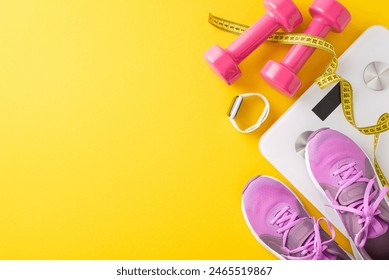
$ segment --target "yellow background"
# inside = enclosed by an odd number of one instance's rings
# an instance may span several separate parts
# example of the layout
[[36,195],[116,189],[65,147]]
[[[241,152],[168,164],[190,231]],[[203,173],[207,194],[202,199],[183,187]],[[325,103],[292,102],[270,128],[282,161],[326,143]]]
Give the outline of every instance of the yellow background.
[[[207,0],[189,1],[69,0],[1,1],[0,18],[0,259],[275,259],[272,255],[257,243],[243,220],[240,207],[242,186],[254,175],[267,174],[286,181],[259,153],[257,146],[260,137],[312,82],[331,57],[318,51],[300,73],[304,86],[296,97],[289,99],[271,89],[259,76],[259,71],[269,59],[280,60],[290,47],[265,43],[240,65],[244,76],[233,85],[228,87],[211,72],[201,55],[214,43],[225,47],[237,36],[220,31],[207,23],[208,12],[242,23],[251,24],[265,12],[261,0],[225,1]],[[271,104],[270,116],[261,129],[249,135],[240,134],[233,129],[226,117],[226,112],[235,94],[254,91],[265,93]],[[341,54],[366,28],[374,24],[389,25],[388,4],[384,0],[360,1],[343,0],[354,18],[342,34],[331,34],[327,37]],[[302,31],[310,21],[308,10],[311,1],[295,0],[304,15],[304,22],[296,31]],[[313,215],[320,215],[309,202],[302,200]],[[347,240],[338,234],[337,241],[350,250]]]

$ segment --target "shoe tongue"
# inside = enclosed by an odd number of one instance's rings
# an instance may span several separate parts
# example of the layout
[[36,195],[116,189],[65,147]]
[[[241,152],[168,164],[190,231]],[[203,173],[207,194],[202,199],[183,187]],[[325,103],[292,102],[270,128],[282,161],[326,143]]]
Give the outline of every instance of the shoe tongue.
[[286,243],[286,247],[291,250],[295,249],[304,245],[305,242],[308,238],[314,232],[313,225],[311,219],[303,219],[293,227],[289,230],[288,238]]
[[[314,233],[314,228],[313,221],[310,219],[305,219],[300,221],[300,222],[290,229],[288,236],[287,243],[286,241],[286,246],[289,250],[293,250],[304,245],[307,241]],[[336,259],[336,255],[331,252],[323,252],[320,259],[325,260],[332,260]]]
[[[365,199],[364,198],[366,187],[366,183],[360,182],[358,182],[351,185],[341,192],[338,198],[338,200],[339,204],[343,206],[347,206],[357,201]],[[389,209],[386,205],[381,203],[379,206],[380,213],[379,215],[385,222],[389,223]]]
[[[339,205],[347,206],[357,201],[365,199],[364,198],[366,187],[366,183],[358,182],[351,185],[341,192],[338,198]],[[381,235],[386,231],[388,227],[389,215],[389,209],[386,207],[380,205],[379,210],[380,208],[380,213],[377,218],[374,218],[371,222],[368,233],[368,238],[374,238]],[[359,218],[354,215],[350,215],[355,224],[356,224]],[[362,225],[358,225],[353,231],[355,234],[361,229]]]
[[326,250],[325,255],[329,260],[342,259],[347,259],[347,256],[345,257],[346,254],[341,252],[336,246],[332,245],[330,245],[334,243],[331,243]]
[[338,201],[340,205],[347,206],[359,200],[363,200],[366,188],[366,183],[362,182],[356,182],[343,190],[338,197]]

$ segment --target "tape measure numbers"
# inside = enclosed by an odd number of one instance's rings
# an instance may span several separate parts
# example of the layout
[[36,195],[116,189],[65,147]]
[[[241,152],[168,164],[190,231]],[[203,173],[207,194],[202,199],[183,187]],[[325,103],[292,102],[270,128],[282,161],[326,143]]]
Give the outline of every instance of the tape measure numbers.
[[[314,82],[322,89],[334,83],[340,83],[340,91],[342,108],[345,118],[351,125],[362,133],[368,135],[374,135],[374,163],[377,174],[383,186],[384,185],[389,185],[376,158],[376,152],[380,133],[389,130],[389,113],[384,113],[380,117],[375,125],[360,127],[356,125],[353,109],[353,92],[351,84],[346,80],[336,73],[338,65],[338,59],[332,44],[320,37],[309,35],[302,33],[276,33],[267,39],[266,41],[283,44],[299,44],[319,49],[328,52],[332,55],[332,59],[323,72]],[[208,22],[221,30],[236,34],[240,34],[247,30],[249,26],[234,22],[209,14]]]
[[221,18],[215,16],[210,13],[209,12],[208,22],[214,26],[224,31],[225,31],[239,35],[241,34],[249,28],[249,26],[237,23]]
[[[376,153],[377,148],[378,144],[379,136],[380,134],[378,133],[374,135],[374,165],[378,176],[383,186],[389,186],[389,183],[381,169],[379,164],[377,160]],[[386,114],[381,115],[377,123],[377,125],[386,124],[386,126],[389,120],[389,115],[388,113],[384,113]]]

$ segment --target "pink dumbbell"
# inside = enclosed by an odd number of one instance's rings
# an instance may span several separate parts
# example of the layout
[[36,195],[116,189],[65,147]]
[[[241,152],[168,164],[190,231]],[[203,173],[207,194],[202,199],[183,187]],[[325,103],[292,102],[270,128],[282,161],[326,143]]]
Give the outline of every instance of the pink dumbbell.
[[265,0],[264,5],[267,13],[229,45],[225,50],[216,45],[210,48],[204,55],[204,57],[209,65],[226,83],[231,84],[241,76],[241,72],[238,66],[242,61],[276,31],[282,27],[289,32],[302,22],[302,16],[295,4],[290,0]]
[[[272,60],[267,63],[261,72],[262,77],[272,86],[276,89],[288,96],[291,97],[296,93],[301,86],[301,82],[297,75],[299,71],[315,50],[315,48],[301,45],[294,45],[290,50],[280,64]],[[347,9],[335,0],[315,0],[309,10],[313,18],[310,24],[304,32],[305,34],[309,34],[325,38],[324,37],[332,30],[338,33],[342,32],[351,19],[351,16]]]

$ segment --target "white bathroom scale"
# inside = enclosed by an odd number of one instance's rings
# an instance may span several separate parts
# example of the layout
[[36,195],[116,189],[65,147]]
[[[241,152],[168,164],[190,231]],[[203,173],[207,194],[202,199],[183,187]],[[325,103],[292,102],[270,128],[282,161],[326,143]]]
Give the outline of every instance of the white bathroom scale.
[[[329,202],[313,185],[306,169],[304,158],[304,146],[308,137],[311,132],[324,127],[328,127],[339,131],[347,135],[359,145],[373,162],[373,135],[364,135],[347,122],[344,116],[340,102],[339,85],[333,85],[322,90],[314,83],[261,138],[259,144],[259,149],[266,159],[276,168],[314,205],[346,236],[348,235],[336,212],[328,206]],[[339,59],[339,65],[337,73],[350,82],[353,88],[355,122],[359,127],[376,124],[379,117],[384,113],[389,111],[389,30],[381,26],[373,26],[366,30],[344,53]],[[377,151],[377,159],[386,177],[389,177],[389,131],[381,134]]]

